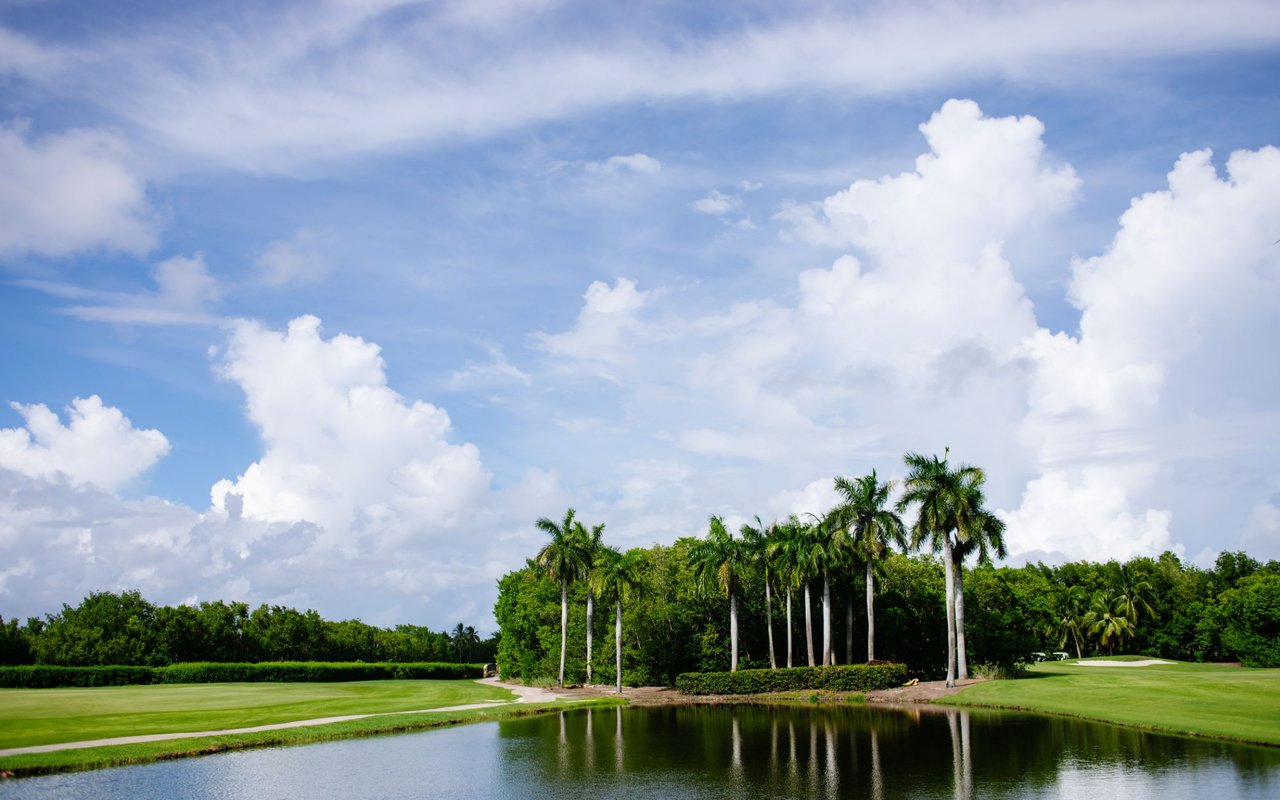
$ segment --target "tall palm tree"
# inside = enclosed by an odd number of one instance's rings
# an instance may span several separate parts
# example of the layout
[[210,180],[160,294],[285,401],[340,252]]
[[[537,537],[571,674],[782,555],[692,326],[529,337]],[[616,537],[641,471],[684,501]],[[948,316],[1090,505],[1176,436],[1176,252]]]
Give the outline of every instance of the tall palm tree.
[[977,496],[971,496],[968,506],[958,517],[959,527],[956,545],[953,550],[955,581],[956,646],[957,654],[957,679],[969,678],[964,620],[963,561],[972,553],[977,552],[979,564],[990,564],[992,552],[999,558],[1007,557],[1007,549],[1003,537],[1006,527],[1003,521],[982,507],[981,490],[975,486],[967,490]]
[[905,453],[904,460],[909,472],[904,482],[904,492],[897,505],[899,513],[914,504],[917,509],[917,518],[911,529],[912,546],[919,547],[927,541],[933,549],[942,551],[945,582],[948,662],[946,684],[949,688],[955,685],[957,665],[955,599],[955,578],[953,552],[955,541],[952,534],[959,528],[958,518],[965,510],[971,496],[967,489],[985,478],[978,467],[962,465],[952,469],[947,462],[949,447],[941,459],[912,452]]
[[787,658],[787,668],[794,667],[793,651],[793,593],[804,581],[803,556],[803,536],[802,527],[794,514],[787,522],[777,526],[776,535],[766,548],[775,573],[779,575],[786,592]]
[[564,687],[565,667],[567,651],[567,623],[568,619],[567,598],[569,584],[585,576],[586,556],[582,536],[578,533],[582,525],[576,521],[574,509],[569,507],[560,525],[546,517],[536,520],[536,527],[549,535],[551,539],[537,554],[535,561],[544,575],[560,583],[562,591],[561,630],[561,647],[558,680],[558,686]]
[[623,603],[639,596],[642,589],[642,571],[644,563],[644,552],[634,549],[622,554],[614,548],[604,547],[599,552],[592,578],[593,587],[599,592],[602,599],[612,599],[615,604],[615,635],[616,689],[622,695],[622,613]]
[[737,597],[742,577],[749,566],[748,557],[740,539],[735,539],[718,516],[711,516],[707,537],[695,543],[692,553],[693,566],[698,580],[707,586],[714,587],[728,596],[730,603],[731,671],[737,671],[738,653]]
[[830,579],[831,570],[838,567],[843,553],[839,536],[840,520],[838,516],[829,513],[821,517],[811,514],[812,521],[808,526],[808,533],[806,549],[808,561],[814,577],[820,573],[823,580],[822,608],[823,612],[823,630],[822,667],[833,664],[832,649],[832,633]]
[[867,621],[867,662],[874,660],[875,624],[873,563],[887,553],[891,544],[896,544],[905,549],[907,545],[906,532],[900,516],[888,507],[893,482],[878,482],[875,469],[869,474],[853,480],[839,476],[835,480],[835,488],[842,498],[841,512],[854,547],[865,564],[865,578]]
[[[575,534],[581,541],[584,559],[582,576],[587,577],[592,573],[595,559],[602,547],[601,542],[605,524],[596,525],[589,530],[579,521],[575,526]],[[592,668],[594,592],[591,581],[588,579],[586,601],[586,676],[585,680],[588,685],[592,682]]]
[[773,631],[772,616],[771,586],[772,580],[769,549],[771,538],[776,538],[778,527],[776,521],[766,527],[757,515],[755,527],[744,524],[740,530],[751,563],[762,572],[765,589],[767,636],[771,669],[777,668]]

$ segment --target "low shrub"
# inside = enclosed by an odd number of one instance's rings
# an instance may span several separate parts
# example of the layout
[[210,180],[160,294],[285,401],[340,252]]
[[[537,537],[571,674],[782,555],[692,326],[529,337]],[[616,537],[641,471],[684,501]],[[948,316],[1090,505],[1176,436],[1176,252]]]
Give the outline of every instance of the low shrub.
[[820,667],[804,667],[785,669],[756,669],[733,672],[683,673],[676,678],[676,689],[682,693],[696,695],[721,694],[753,694],[792,691],[817,690],[844,691],[868,691],[899,686],[907,680],[907,669],[905,665],[894,663],[879,663]]
[[167,683],[280,682],[335,682],[373,680],[440,679],[482,678],[483,664],[428,663],[299,662],[263,662],[258,663],[202,663],[178,664],[156,669],[160,676],[156,682]]
[[138,666],[74,667],[44,665],[0,666],[0,688],[37,688],[113,686],[154,683],[155,668]]
[[259,663],[187,663],[161,667],[126,666],[74,667],[38,665],[30,666],[0,667],[0,688],[39,688],[132,685],[161,683],[170,684],[246,682],[334,682],[370,680],[473,679],[483,677],[483,664],[428,663],[296,662],[263,662]]

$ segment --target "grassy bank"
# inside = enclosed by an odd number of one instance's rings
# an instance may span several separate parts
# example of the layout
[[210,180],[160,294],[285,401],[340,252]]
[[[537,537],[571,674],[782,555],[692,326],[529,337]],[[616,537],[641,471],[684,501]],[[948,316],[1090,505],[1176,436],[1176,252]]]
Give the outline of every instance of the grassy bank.
[[1029,677],[979,683],[937,703],[1019,709],[1066,715],[1159,731],[1280,746],[1280,669],[1250,669],[1217,665],[1182,663],[1133,667],[1080,666],[1070,662],[1031,666]]
[[[414,732],[455,725],[515,718],[562,711],[567,707],[562,703],[514,704],[490,708],[451,712],[431,712],[373,717],[336,723],[246,734],[237,734],[12,756],[0,758],[0,774],[19,777],[132,765],[260,747],[299,745],[348,738]],[[610,698],[574,702],[573,708],[619,705],[624,701]]]
[[158,685],[79,688],[0,690],[0,749],[146,734],[229,729],[324,717],[418,710],[513,699],[510,691],[469,681],[441,680],[320,683]]

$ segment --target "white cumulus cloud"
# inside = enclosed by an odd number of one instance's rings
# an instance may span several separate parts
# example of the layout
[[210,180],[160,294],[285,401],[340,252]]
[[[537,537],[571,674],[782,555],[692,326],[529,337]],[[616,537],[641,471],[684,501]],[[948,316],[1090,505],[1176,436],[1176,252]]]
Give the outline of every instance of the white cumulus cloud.
[[[1280,247],[1273,246],[1280,212],[1280,151],[1270,148],[1230,155],[1220,176],[1207,152],[1186,154],[1170,172],[1168,188],[1135,198],[1105,253],[1071,264],[1070,299],[1081,312],[1079,331],[1052,333],[1042,325],[1007,255],[1080,202],[1081,178],[1045,150],[1043,123],[1032,117],[988,117],[971,101],[951,100],[919,127],[929,147],[908,171],[876,179],[861,178],[821,201],[791,204],[780,216],[790,235],[853,251],[799,275],[792,296],[738,303],[716,312],[681,313],[665,288],[639,297],[628,282],[592,285],[573,329],[540,339],[560,367],[606,378],[629,391],[621,410],[634,430],[651,431],[652,447],[680,446],[698,464],[688,481],[708,507],[747,517],[762,510],[781,513],[829,483],[830,476],[876,469],[887,478],[900,477],[902,452],[952,450],[953,458],[987,468],[991,506],[1005,510],[1014,557],[1115,558],[1180,548],[1204,524],[1226,525],[1218,549],[1266,528],[1273,487],[1258,485],[1257,474],[1273,475],[1280,434],[1271,421],[1280,373],[1265,368],[1280,316]],[[684,506],[680,492],[648,487],[649,514]],[[1225,492],[1235,499],[1226,522],[1203,499]],[[1216,480],[1212,494],[1195,485],[1208,476]],[[1232,482],[1233,468],[1255,478]]]
[[86,398],[76,398],[66,410],[68,422],[64,424],[55,413],[43,404],[9,404],[24,418],[26,428],[0,428],[0,467],[35,478],[53,478],[65,476],[75,483],[88,484],[110,491],[118,490],[143,473],[170,450],[170,443],[159,430],[137,430],[119,409],[105,405],[97,394]]
[[557,334],[538,334],[537,341],[546,352],[561,359],[592,364],[598,369],[607,368],[619,360],[627,349],[627,335],[640,329],[639,313],[645,304],[650,293],[638,290],[634,281],[627,278],[618,278],[612,287],[601,281],[592,282],[585,294],[585,302],[573,329]]
[[489,476],[474,445],[449,443],[450,419],[443,409],[422,401],[408,401],[388,386],[378,346],[344,333],[323,339],[317,317],[297,317],[282,333],[252,322],[237,322],[217,368],[222,377],[237,383],[245,393],[249,419],[258,427],[266,451],[235,480],[221,480],[211,489],[214,508],[228,510],[231,495],[244,518],[281,522],[308,520],[324,528],[329,545],[353,549],[362,536],[369,546],[378,547],[456,529],[471,516],[478,498],[487,491]]

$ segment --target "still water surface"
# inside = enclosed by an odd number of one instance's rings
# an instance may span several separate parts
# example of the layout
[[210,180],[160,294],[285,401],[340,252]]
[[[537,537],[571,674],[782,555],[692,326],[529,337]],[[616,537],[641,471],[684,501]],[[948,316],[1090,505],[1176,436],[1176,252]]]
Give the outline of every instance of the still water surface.
[[258,800],[278,798],[493,798],[838,798],[1076,798],[1093,796],[1160,800],[1280,797],[1280,749],[1240,746],[1166,736],[1066,719],[1018,714],[927,709],[908,711],[874,708],[782,708],[741,706],[592,710],[383,738],[351,740],[291,748],[249,751],[150,765],[0,783],[0,798],[207,798],[211,800]]

